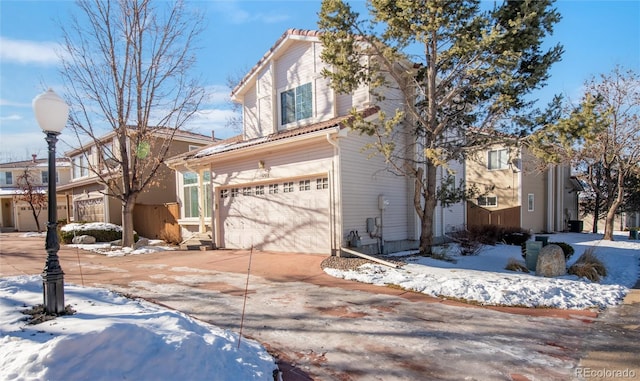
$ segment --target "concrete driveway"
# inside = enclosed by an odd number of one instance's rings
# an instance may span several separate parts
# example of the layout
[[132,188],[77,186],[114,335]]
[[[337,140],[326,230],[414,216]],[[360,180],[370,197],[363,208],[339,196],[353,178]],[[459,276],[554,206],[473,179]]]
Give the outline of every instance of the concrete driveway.
[[[336,279],[325,274],[319,266],[325,256],[241,251],[178,251],[121,257],[108,257],[80,250],[63,247],[59,253],[66,283],[103,287],[150,300],[235,332],[242,326],[242,335],[258,340],[280,360],[284,380],[552,380],[598,379],[584,376],[584,367],[598,369],[610,366],[605,357],[617,351],[633,355],[619,366],[637,361],[640,352],[637,304],[612,309],[596,320],[594,312],[507,308],[482,308],[388,288],[362,284]],[[45,262],[44,238],[23,238],[16,234],[2,233],[0,237],[0,276],[39,274]],[[626,316],[625,325],[611,325],[622,315]],[[635,376],[640,378],[640,366],[636,366]],[[251,270],[247,279],[250,256]]]

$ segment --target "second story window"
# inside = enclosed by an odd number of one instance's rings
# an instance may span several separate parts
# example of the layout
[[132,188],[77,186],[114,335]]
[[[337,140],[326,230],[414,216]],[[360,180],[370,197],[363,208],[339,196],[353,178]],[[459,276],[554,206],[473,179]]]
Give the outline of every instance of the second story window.
[[72,177],[75,179],[88,176],[88,169],[85,156],[82,154],[72,158],[72,169],[73,167]]
[[281,125],[284,125],[312,117],[312,87],[311,82],[285,91],[280,94],[281,110]]
[[13,183],[13,179],[12,172],[0,172],[0,185],[12,185]]
[[509,157],[507,149],[500,149],[498,150],[492,150],[488,151],[488,164],[487,168],[490,170],[508,169],[508,161]]
[[497,207],[498,205],[498,200],[497,196],[482,196],[477,199],[477,202],[479,206],[490,207]]
[[48,184],[49,180],[48,171],[42,171],[41,174],[41,183],[44,184]]

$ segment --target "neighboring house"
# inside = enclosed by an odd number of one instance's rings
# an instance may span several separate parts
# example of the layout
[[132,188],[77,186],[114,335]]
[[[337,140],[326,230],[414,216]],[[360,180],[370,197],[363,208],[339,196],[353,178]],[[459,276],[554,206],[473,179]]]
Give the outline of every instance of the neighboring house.
[[489,224],[512,227],[519,227],[535,233],[572,230],[577,228],[576,222],[579,218],[578,211],[578,195],[583,189],[579,182],[571,175],[570,166],[548,166],[544,171],[536,168],[536,159],[523,147],[500,145],[494,145],[487,149],[476,152],[465,162],[466,184],[470,185],[475,184],[481,194],[479,198],[467,202],[467,226],[473,226]]
[[[48,189],[48,183],[51,179],[48,168],[48,159],[37,159],[35,154],[32,160],[4,163],[0,164],[0,230],[5,231],[15,231],[28,232],[38,230],[30,207],[27,202],[17,200],[16,196],[21,193],[20,180],[26,172],[30,173],[30,178],[34,180],[35,190],[44,194]],[[59,157],[56,161],[56,169],[55,180],[58,186],[64,185],[70,181],[70,175],[71,167],[68,159]],[[64,195],[57,195],[57,212],[58,220],[69,219],[72,207]],[[40,212],[38,218],[41,230],[46,231],[48,212],[45,206]]]
[[[363,87],[352,94],[339,94],[333,91],[321,72],[326,65],[320,60],[321,44],[316,31],[288,30],[249,72],[232,92],[232,99],[242,105],[243,131],[241,135],[200,150],[170,159],[170,165],[178,171],[178,187],[182,210],[181,223],[183,235],[211,232],[216,246],[223,248],[250,248],[278,251],[335,254],[344,246],[358,246],[358,250],[369,252],[400,250],[416,246],[419,226],[413,204],[412,182],[388,172],[382,159],[376,156],[370,158],[362,150],[371,138],[345,128],[343,123],[354,108],[367,117],[374,117],[380,108],[390,113],[396,109],[394,104],[373,105],[368,89]],[[361,240],[355,239],[356,231]]]
[[[108,157],[114,157],[119,151],[115,132],[112,132],[99,139],[100,145],[106,153],[101,156],[95,142],[91,142],[85,146],[65,153],[70,160],[71,166],[71,178],[70,183],[57,187],[58,195],[66,195],[70,197],[74,212],[72,217],[72,221],[105,222],[121,225],[122,221],[122,204],[120,200],[106,196],[107,189],[105,185],[100,183],[97,173],[106,174],[114,181],[119,181],[119,167]],[[153,183],[138,196],[136,205],[148,205],[161,206],[176,202],[175,172],[163,164],[155,175]],[[177,155],[192,150],[200,148],[212,142],[212,137],[184,131],[176,131],[169,150],[169,156]],[[144,152],[144,157],[152,157],[156,154],[155,147],[167,138],[171,131],[159,128],[152,134],[156,141],[152,141],[146,146],[141,148],[150,152]],[[137,209],[134,213],[134,228],[139,233],[149,238],[156,238],[155,233],[142,231],[136,224]]]

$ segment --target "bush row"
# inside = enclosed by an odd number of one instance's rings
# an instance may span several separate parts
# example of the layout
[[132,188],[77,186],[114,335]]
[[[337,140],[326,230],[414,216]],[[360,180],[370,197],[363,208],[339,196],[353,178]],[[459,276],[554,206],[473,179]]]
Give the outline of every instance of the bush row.
[[[114,230],[111,229],[107,230],[99,229],[101,230],[84,230],[60,231],[60,240],[66,244],[70,244],[75,236],[84,235],[88,235],[94,237],[96,240],[96,242],[110,242],[122,239],[122,231]],[[138,234],[134,232],[134,241],[137,242],[139,238]]]

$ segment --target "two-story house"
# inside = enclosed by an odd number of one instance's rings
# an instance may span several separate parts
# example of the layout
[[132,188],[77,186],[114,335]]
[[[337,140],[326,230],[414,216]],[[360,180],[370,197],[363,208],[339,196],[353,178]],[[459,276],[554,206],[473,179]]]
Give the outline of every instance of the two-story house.
[[486,149],[475,152],[465,163],[466,183],[476,185],[482,194],[476,199],[467,202],[467,226],[473,226],[490,224],[503,226],[523,228],[533,233],[575,230],[574,224],[579,219],[578,210],[578,194],[583,190],[580,184],[571,174],[570,166],[565,165],[540,167],[539,163],[524,146],[503,144],[490,146]]
[[354,108],[366,117],[374,117],[380,109],[392,113],[397,105],[390,103],[373,105],[368,89],[363,87],[351,94],[337,94],[320,72],[327,66],[320,58],[322,48],[317,32],[291,29],[286,32],[249,72],[232,91],[232,99],[242,105],[243,131],[241,135],[171,159],[169,164],[179,172],[177,179],[182,211],[183,234],[210,232],[217,246],[223,248],[250,248],[290,252],[335,253],[342,247],[350,244],[368,252],[399,250],[414,246],[419,233],[410,181],[389,173],[381,157],[370,157],[361,150],[371,138],[350,130],[343,125]]
[[[5,231],[15,231],[28,232],[38,230],[29,203],[20,200],[19,195],[25,191],[24,181],[27,177],[35,192],[46,194],[49,182],[54,177],[49,174],[48,159],[37,159],[35,154],[31,160],[4,163],[0,164],[0,230]],[[68,158],[57,158],[55,180],[58,187],[69,182],[71,168]],[[57,212],[58,220],[69,219],[73,208],[64,195],[57,195]],[[45,231],[48,217],[46,205],[41,205],[42,209],[38,215],[41,230]]]
[[[108,196],[108,188],[99,179],[98,174],[110,181],[120,181],[120,169],[116,160],[119,150],[116,132],[112,132],[84,146],[64,153],[70,159],[70,167],[71,177],[68,183],[57,188],[58,194],[69,197],[73,206],[72,221],[105,222],[121,225],[122,221],[122,204],[120,200]],[[167,139],[172,138],[167,155],[171,156],[198,149],[212,142],[212,137],[195,133],[179,130],[174,132],[166,129],[155,128],[152,134],[152,140],[138,150],[130,148],[129,152],[150,157],[158,154],[156,147],[160,147]],[[153,183],[139,194],[136,205],[152,205],[161,206],[172,203],[176,203],[175,173],[163,163],[153,178]],[[134,228],[140,235],[155,239],[157,232],[149,231],[135,222],[136,213],[134,213]],[[129,138],[126,144],[132,144]],[[97,144],[101,144],[99,150]]]

